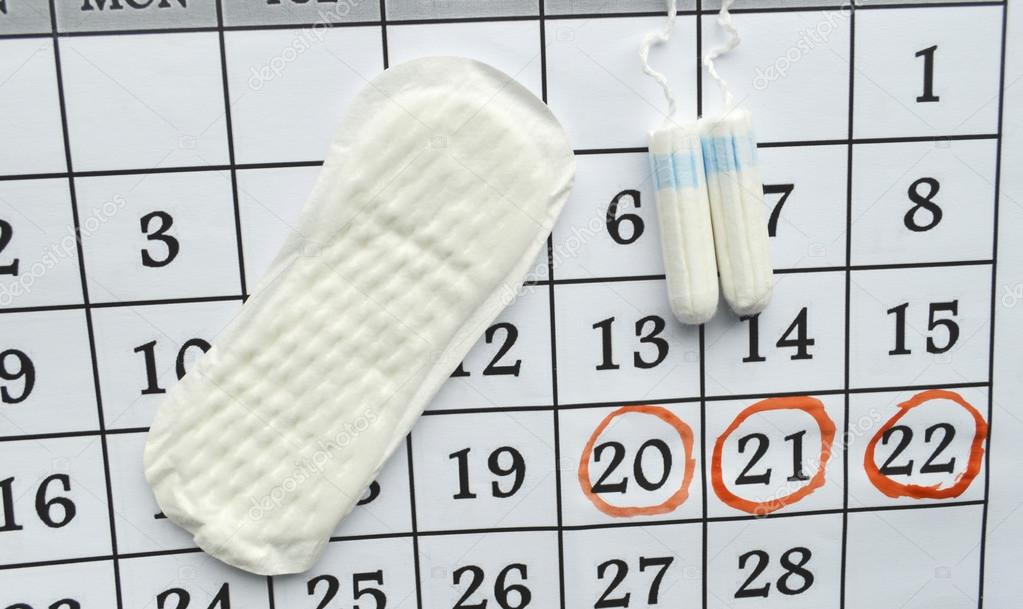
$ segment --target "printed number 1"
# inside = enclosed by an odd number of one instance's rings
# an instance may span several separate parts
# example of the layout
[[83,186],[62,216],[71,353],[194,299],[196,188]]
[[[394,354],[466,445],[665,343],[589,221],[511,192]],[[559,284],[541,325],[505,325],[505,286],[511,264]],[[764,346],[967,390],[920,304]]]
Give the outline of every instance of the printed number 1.
[[940,101],[940,97],[935,95],[933,90],[934,84],[934,59],[937,45],[935,45],[919,51],[914,56],[923,58],[924,62],[923,94],[917,97],[916,101],[921,103],[930,102],[936,102]]

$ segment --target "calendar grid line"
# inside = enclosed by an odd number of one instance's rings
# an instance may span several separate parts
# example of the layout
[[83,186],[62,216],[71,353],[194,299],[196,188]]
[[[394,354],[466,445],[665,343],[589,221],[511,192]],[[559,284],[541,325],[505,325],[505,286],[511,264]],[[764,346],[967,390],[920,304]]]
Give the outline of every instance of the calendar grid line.
[[[931,143],[974,140],[993,140],[998,139],[999,135],[996,133],[992,134],[961,134],[929,136],[910,136],[900,137],[896,136],[880,137],[868,137],[858,138],[852,137],[840,143],[850,143],[854,145],[875,144],[908,143],[918,143],[920,142]],[[785,144],[775,144],[769,143],[764,147],[774,147]]]
[[[683,524],[699,524],[705,520],[709,522],[743,522],[823,515],[835,515],[843,512],[842,508],[807,510],[787,512],[774,512],[762,515],[745,514],[728,516],[709,516],[705,519],[701,517],[642,521],[630,521],[573,525],[565,525],[561,528],[567,531],[580,531],[605,529],[668,526]],[[425,537],[433,537],[453,535],[477,535],[489,533],[530,532],[555,532],[559,527],[550,525],[533,526],[422,530],[416,534]],[[923,510],[934,509],[979,506],[985,504],[983,499],[943,503],[860,506],[847,508],[849,513],[858,513]],[[409,537],[410,533],[405,532],[330,537],[330,542],[345,542]],[[153,553],[122,554],[121,557],[132,558],[147,556]],[[177,552],[191,552],[202,551],[198,547]]]
[[[190,297],[138,300],[89,302],[88,307],[93,310],[185,304],[243,301],[247,298],[247,293],[233,295]],[[571,278],[527,280],[522,285],[526,287],[544,287],[550,285],[590,285],[629,282],[662,281],[666,278],[662,273],[645,275]],[[992,265],[992,259],[964,260],[878,264],[851,265],[848,269],[854,271],[895,270],[981,266]],[[83,310],[87,305],[80,303],[0,308],[0,315],[20,313]],[[774,269],[774,275],[784,275],[844,272],[847,266],[824,266],[822,267],[795,267]]]
[[[617,406],[696,404],[701,401],[712,402],[744,400],[759,400],[775,397],[795,397],[808,395],[821,396],[840,396],[846,393],[851,395],[881,393],[916,392],[928,389],[951,389],[988,388],[989,384],[983,381],[969,383],[925,384],[902,386],[851,387],[848,391],[842,389],[829,389],[743,394],[707,394],[702,398],[698,396],[637,400],[639,401],[621,400],[610,402],[578,403],[562,403],[557,406],[559,411],[574,410],[594,410]],[[478,414],[524,412],[546,412],[555,410],[553,405],[513,405],[485,407],[429,410],[423,412],[423,416],[446,416],[462,414]],[[0,443],[22,441],[98,436],[99,430],[76,431],[0,436]],[[107,428],[103,433],[108,436],[122,434],[143,433],[149,431],[148,427]]]
[[705,326],[701,324],[698,330],[698,344],[700,379],[699,396],[700,412],[700,439],[701,469],[700,473],[701,483],[701,564],[702,596],[701,605],[703,609],[707,609],[708,567],[708,509],[706,452],[706,411],[707,401],[706,397],[705,338]]
[[53,566],[111,561],[113,558],[113,554],[102,554],[98,555],[79,557],[65,558],[5,564],[0,565],[0,571],[35,568]]
[[[565,525],[561,528],[566,531],[581,531],[628,528],[653,528],[706,523],[747,522],[841,514],[844,510],[840,508],[786,512],[776,512],[764,515],[711,516],[705,519],[701,517],[644,521],[636,521],[574,525]],[[450,529],[418,531],[419,537],[469,536],[493,533],[516,533],[556,532],[560,527],[550,525],[534,526],[482,528],[476,529]],[[849,513],[864,513],[929,510],[984,506],[985,500],[980,499],[944,503],[891,505],[847,508]],[[102,562],[114,559],[114,554],[106,554],[53,560],[0,564],[0,571],[94,562]],[[135,560],[165,556],[192,554],[201,554],[203,550],[197,547],[188,547],[153,551],[120,553],[116,557],[122,560]],[[412,532],[396,532],[346,536],[332,536],[328,542],[333,543],[412,538]]]
[[50,10],[55,77],[65,160],[67,171],[68,192],[74,232],[75,249],[78,261],[78,272],[83,302],[83,312],[89,349],[90,370],[96,405],[98,432],[103,468],[108,527],[112,557],[111,561],[116,607],[122,609],[123,604],[120,577],[120,566],[117,554],[118,550],[110,468],[109,450],[105,433],[106,426],[99,375],[95,335],[90,307],[90,300],[81,233],[81,226],[78,208],[67,114],[67,106],[64,88],[63,71],[56,19],[55,0],[49,0],[48,5]]
[[387,29],[389,21],[387,17],[386,0],[379,0],[379,6],[380,16],[379,25],[381,33],[382,63],[384,69],[386,70],[389,66],[389,54],[387,34]]
[[44,39],[48,39],[52,37],[52,33],[48,32],[34,32],[32,33],[0,33],[0,40],[15,40],[36,39],[40,40]]
[[984,456],[984,482],[983,495],[984,501],[981,511],[981,523],[978,570],[978,609],[983,609],[984,601],[987,533],[990,493],[990,468],[993,416],[996,325],[998,297],[998,258],[1000,206],[1002,175],[1002,165],[1005,85],[1006,71],[1006,42],[1008,28],[1007,5],[1003,5],[1001,12],[1001,30],[997,121],[998,137],[996,148],[994,183],[992,260],[990,277],[991,289],[989,320],[988,383],[986,416],[988,425],[987,444]]
[[[102,177],[226,171],[233,170],[246,171],[264,169],[278,169],[322,166],[323,160],[306,160],[302,161],[288,161],[216,164],[145,168],[133,168],[74,171],[73,176],[77,178]],[[999,134],[964,134],[929,136],[880,137],[843,139],[778,141],[757,142],[758,149],[828,146],[861,145],[899,143],[932,143],[999,139]],[[600,148],[575,149],[573,154],[580,156],[648,153],[647,147],[611,147]],[[66,172],[21,173],[0,175],[0,182],[8,181],[56,179],[67,178],[73,175]]]
[[245,266],[239,194],[236,169],[234,167],[236,161],[231,106],[230,86],[227,71],[227,60],[225,38],[223,28],[223,0],[215,0],[217,22],[220,68],[221,81],[223,98],[226,139],[229,164],[232,168],[230,170],[231,193],[233,208],[240,287],[241,294],[247,294]]
[[[416,608],[422,609],[422,597],[421,570],[419,550],[419,535],[415,493],[415,487],[412,442],[412,432],[406,436],[406,457],[408,464],[408,473],[411,531],[409,535],[412,545],[413,557],[413,571],[415,580]],[[400,537],[404,535],[399,533],[394,537]],[[331,541],[336,540],[332,536]]]
[[[554,261],[554,241],[553,228],[546,241],[548,284],[548,304],[550,343],[551,404],[554,445],[554,486],[557,546],[558,560],[558,583],[559,605],[561,609],[567,609],[566,596],[563,516],[560,405],[557,359],[556,304],[556,279]],[[546,19],[545,2],[541,0],[538,4],[539,8],[539,31],[541,95],[541,101],[548,104],[548,85]]]
[[[698,403],[702,400],[710,402],[740,400],[755,400],[773,397],[795,397],[809,395],[833,395],[840,396],[845,393],[854,394],[912,392],[930,388],[943,389],[987,388],[989,384],[985,381],[936,384],[932,383],[911,385],[861,387],[852,386],[848,389],[826,389],[789,391],[779,392],[706,394],[702,397],[697,396],[635,400],[619,400],[607,402],[561,403],[557,407],[561,410],[606,408],[621,405],[654,405]],[[479,412],[493,412],[539,410],[550,410],[551,406],[498,406],[467,409],[441,409],[424,411],[423,416],[434,416],[450,414],[461,414]]]
[[[708,514],[706,450],[706,408],[707,404],[705,355],[706,351],[705,324],[700,324],[697,331],[699,370],[699,399],[700,417],[700,472],[701,494],[701,551],[700,555],[701,599],[701,609],[708,609],[708,548],[709,526],[707,518]],[[702,30],[703,0],[696,0],[697,15],[694,20],[696,31],[695,77],[696,82],[695,93],[696,97],[695,101],[697,118],[703,117],[703,35]]]
[[[405,438],[405,448],[408,473],[410,526],[411,530],[409,535],[412,546],[413,575],[416,603],[416,609],[423,609],[422,576],[420,550],[420,535],[416,495],[414,454],[413,445],[413,433],[411,429]],[[381,48],[381,58],[382,66],[385,70],[389,68],[389,58],[390,54],[387,33],[387,13],[386,0],[379,0]]]
[[[917,391],[929,388],[948,389],[975,388],[987,388],[988,382],[980,381],[959,383],[864,387],[852,387],[848,389],[826,389],[789,391],[781,392],[706,394],[702,397],[698,395],[682,397],[633,400],[620,400],[605,402],[560,403],[559,410],[597,409],[623,405],[660,405],[698,403],[702,400],[710,402],[738,400],[755,400],[773,397],[794,397],[808,395],[835,395],[840,396],[845,393],[855,394],[905,392]],[[550,410],[552,406],[499,406],[474,408],[426,410],[423,416],[434,416],[458,413],[473,413],[538,410]]]
[[[990,265],[992,261],[988,259],[981,260],[963,260],[897,263],[875,264],[850,264],[847,268],[852,271],[891,270],[901,270],[931,268],[940,268]],[[796,267],[789,269],[782,269],[776,274],[788,274],[806,272],[825,272],[833,270],[843,270],[843,267]]]
[[857,10],[869,10],[885,8],[894,9],[919,8],[963,8],[981,6],[1005,6],[1008,0],[989,0],[985,2],[944,2],[910,3],[895,3],[883,5],[867,4],[865,0],[855,0]]
[[[703,75],[702,58],[703,38],[702,27],[703,5],[702,7],[703,0],[696,0],[696,5],[697,13],[694,20],[696,29],[695,34],[696,40],[695,44],[696,48],[695,65],[695,79],[696,83],[695,90],[696,113],[698,118],[703,116]],[[643,147],[642,152],[648,152],[648,148]],[[575,154],[581,154],[578,150]]]
[[842,502],[839,595],[839,608],[845,609],[847,584],[849,504],[849,444],[850,392],[850,349],[852,265],[853,199],[854,122],[856,29],[856,5],[852,3],[849,18],[849,50],[847,128],[848,143],[846,149],[845,256],[844,293],[843,364],[843,415],[841,441],[842,449]]
[[[391,25],[427,25],[511,21],[539,21],[539,10],[537,14],[515,15],[502,15],[409,19],[366,19],[346,21],[326,21],[239,25],[225,24],[222,28],[224,32],[286,29],[373,27],[382,25],[385,21]],[[205,33],[218,32],[221,28],[211,24],[198,26],[112,29],[106,30],[58,30],[57,35],[63,37],[143,35],[165,33]],[[886,10],[932,8],[953,8],[995,6],[1005,6],[1008,0],[990,0],[975,2],[934,2],[870,4],[857,0],[856,8],[863,10]],[[795,6],[740,7],[730,9],[732,14],[758,14],[833,11],[848,11],[850,5],[848,0],[837,2],[826,2]],[[545,15],[545,20],[607,19],[663,16],[663,11],[607,11],[603,12],[554,13]],[[49,38],[50,32],[0,33],[0,39]],[[718,9],[678,9],[678,16],[713,15]]]
[[[211,297],[179,298],[136,301],[93,303],[88,304],[90,309],[106,309],[127,307],[209,303],[214,302],[226,302],[244,300],[245,296],[240,294],[238,295]],[[40,312],[65,311],[83,310],[87,305],[79,304],[46,305],[0,309],[0,315],[9,314]]]
[[[343,542],[360,541],[380,539],[394,539],[413,538],[412,532],[399,531],[394,532],[374,533],[352,535],[330,536],[330,542]],[[418,540],[414,540],[414,546],[418,547]],[[419,534],[417,530],[416,534],[417,538]],[[418,557],[418,552],[415,553]],[[410,449],[406,448],[406,451]]]
[[[566,595],[562,484],[562,469],[560,405],[557,358],[556,298],[556,278],[554,260],[554,239],[553,230],[546,240],[547,258],[546,262],[548,277],[547,281],[550,343],[551,404],[554,445],[554,485],[556,527],[558,562],[558,601],[561,609],[567,609]],[[548,104],[547,33],[545,2],[541,0],[538,4],[540,21],[539,28],[541,101]]]
[[[941,503],[862,506],[843,508],[832,508],[761,514],[741,514],[726,516],[714,516],[643,521],[629,521],[572,525],[565,525],[561,528],[567,531],[575,531],[656,526],[666,526],[682,524],[699,524],[703,522],[747,522],[821,515],[838,515],[846,511],[853,513],[903,511],[979,506],[985,504],[983,499]],[[433,537],[453,535],[477,535],[491,533],[526,532],[556,532],[559,527],[555,525],[492,527],[455,529],[431,529],[421,530],[416,534],[422,537]],[[332,537],[330,541],[355,541],[376,538],[374,535]],[[410,534],[400,533],[380,534],[389,538],[405,536]]]

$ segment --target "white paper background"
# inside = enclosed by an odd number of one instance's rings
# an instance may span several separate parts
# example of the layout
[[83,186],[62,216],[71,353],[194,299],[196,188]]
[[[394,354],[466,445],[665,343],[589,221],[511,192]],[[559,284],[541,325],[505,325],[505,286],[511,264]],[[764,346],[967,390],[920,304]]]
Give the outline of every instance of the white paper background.
[[[535,0],[300,3],[196,0],[83,11],[80,1],[40,1],[0,1],[0,390],[0,609],[232,607],[341,608],[702,607],[1013,608],[1023,592],[1017,572],[1023,535],[1019,407],[1023,290],[1023,203],[1019,34],[1023,24],[1016,4],[864,1],[854,12],[814,1],[741,2],[735,19],[745,42],[719,66],[740,101],[755,113],[765,185],[791,185],[772,243],[778,275],[775,300],[755,322],[722,311],[701,330],[675,324],[665,298],[653,193],[645,153],[646,133],[664,118],[661,92],[639,69],[636,53],[643,35],[663,24],[656,1],[547,0],[542,16]],[[188,536],[161,517],[140,470],[145,431],[163,395],[237,310],[282,242],[309,191],[334,126],[354,94],[387,64],[435,53],[475,56],[509,73],[550,104],[577,150],[577,188],[522,294],[473,350],[309,573],[263,579],[221,565],[197,550]],[[889,498],[863,469],[867,446],[902,402],[935,387],[953,391],[991,422],[989,461],[959,496],[939,499]],[[974,421],[953,402],[938,400],[903,419],[915,438],[888,465],[913,465],[898,481],[948,486],[966,470]],[[672,81],[684,119],[719,109],[718,91],[698,69],[698,54],[721,40],[713,14],[682,1],[674,39],[651,59]],[[713,484],[713,453],[736,417],[763,398],[811,396],[838,430],[826,466],[819,459],[821,431],[803,411],[754,414],[722,440],[723,487],[757,502],[798,491],[794,447],[808,476],[825,469],[820,489],[761,518],[733,506]],[[911,189],[925,196],[933,179],[942,219],[926,232],[907,229]],[[651,506],[685,488],[685,498],[660,513],[621,516],[599,509],[586,493],[595,484],[611,506]],[[921,102],[924,62],[917,52],[935,45],[934,102]],[[580,460],[594,431],[609,416],[615,420],[594,442],[601,457],[580,483]],[[1008,9],[1004,104],[999,105],[1003,16]],[[902,436],[878,445],[874,465],[883,466]],[[956,435],[936,454],[943,432],[926,430],[939,422],[952,425]],[[899,355],[894,311],[904,311],[906,332]],[[737,484],[738,477],[769,472],[769,484]],[[934,216],[920,208],[911,219],[926,225]],[[951,470],[920,472],[928,460]]]

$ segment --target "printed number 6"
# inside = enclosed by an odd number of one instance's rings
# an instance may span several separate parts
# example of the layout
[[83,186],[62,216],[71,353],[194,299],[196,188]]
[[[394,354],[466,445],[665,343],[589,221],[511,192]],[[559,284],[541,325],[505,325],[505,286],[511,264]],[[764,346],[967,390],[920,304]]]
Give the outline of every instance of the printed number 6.
[[[633,206],[637,209],[641,207],[640,194],[638,190],[629,189],[620,192],[612,199],[606,213],[606,225],[609,234],[614,241],[621,245],[627,245],[635,242],[643,234],[645,227],[644,221],[637,213],[624,213],[618,216],[618,206],[623,198],[628,197],[632,199]],[[629,223],[631,229],[628,237],[623,237],[621,227],[622,223]]]

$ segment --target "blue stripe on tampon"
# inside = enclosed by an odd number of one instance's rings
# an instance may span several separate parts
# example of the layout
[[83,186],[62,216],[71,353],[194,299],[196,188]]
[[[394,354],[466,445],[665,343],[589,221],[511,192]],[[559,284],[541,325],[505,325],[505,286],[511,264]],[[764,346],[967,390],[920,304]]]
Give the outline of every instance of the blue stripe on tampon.
[[671,154],[650,154],[651,163],[654,176],[656,191],[665,188],[673,189],[686,188],[699,188],[702,182],[703,168],[694,154],[687,152],[675,152]]
[[676,177],[678,187],[699,188],[703,174],[703,170],[702,163],[698,163],[695,155],[689,152],[677,152],[672,155],[672,161]]
[[664,188],[675,189],[674,169],[673,169],[670,155],[662,154],[649,154],[655,182],[655,189],[659,190]]
[[755,166],[757,162],[754,140],[751,135],[727,135],[701,138],[701,146],[703,151],[705,171],[709,175],[733,171],[741,171],[746,167]]

